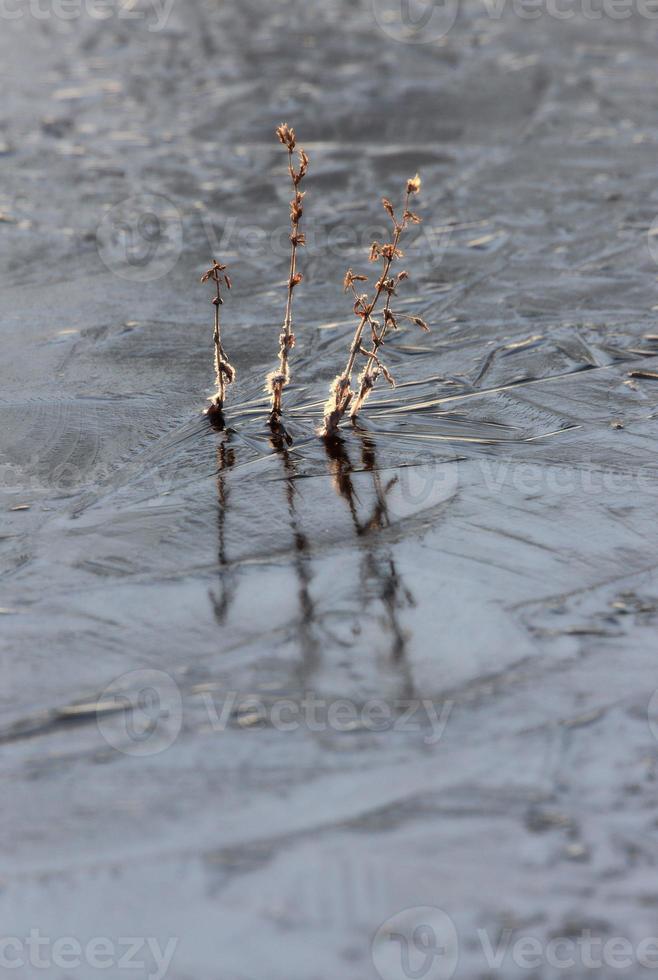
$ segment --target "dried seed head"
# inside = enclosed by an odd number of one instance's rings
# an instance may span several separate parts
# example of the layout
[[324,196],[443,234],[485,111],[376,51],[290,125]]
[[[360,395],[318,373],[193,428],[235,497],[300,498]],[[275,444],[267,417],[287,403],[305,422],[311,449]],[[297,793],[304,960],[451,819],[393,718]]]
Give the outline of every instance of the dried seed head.
[[395,220],[395,215],[392,203],[391,204],[390,200],[384,197],[382,201],[383,206],[392,219]]
[[371,246],[369,256],[369,261],[374,262],[378,260],[382,253],[382,249],[379,243],[375,241]]
[[411,178],[407,181],[407,192],[410,194],[415,194],[419,192],[421,188],[421,180],[420,176],[416,173],[415,177]]
[[343,281],[344,291],[347,292],[352,286],[354,282],[361,281],[368,281],[368,277],[364,275],[356,274],[349,268],[346,273]]
[[421,328],[425,332],[430,332],[430,327],[421,317],[417,316],[412,316],[411,318],[414,324]]
[[290,204],[290,214],[291,220],[294,225],[298,224],[303,214],[303,204],[302,204],[305,193],[297,191],[294,199]]
[[357,295],[355,301],[353,309],[355,314],[359,315],[363,315],[366,311],[368,307],[368,295],[364,293],[364,294]]
[[380,247],[381,254],[387,259],[392,260],[395,258],[404,256],[404,252],[398,248],[392,243],[388,243]]
[[411,223],[418,224],[422,222],[422,218],[418,215],[410,210],[406,210],[404,214],[404,220]]
[[276,134],[282,144],[286,146],[291,152],[295,149],[296,143],[296,138],[294,130],[285,123],[279,126],[276,130]]
[[211,280],[217,283],[220,279],[220,273],[224,271],[227,267],[219,263],[213,258],[213,263],[210,269],[205,272],[201,277],[200,282],[205,283]]

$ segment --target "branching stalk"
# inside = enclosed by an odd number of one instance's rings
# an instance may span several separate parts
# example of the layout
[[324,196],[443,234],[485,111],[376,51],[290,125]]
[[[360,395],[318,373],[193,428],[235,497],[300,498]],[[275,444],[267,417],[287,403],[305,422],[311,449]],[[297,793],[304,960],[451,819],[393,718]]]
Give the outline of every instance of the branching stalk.
[[[344,282],[345,291],[351,289],[355,298],[354,311],[359,318],[344,371],[333,380],[329,400],[326,404],[322,434],[326,437],[335,437],[341,420],[350,407],[350,415],[354,420],[381,372],[390,383],[394,384],[393,378],[378,356],[378,352],[383,343],[390,327],[396,328],[396,317],[390,306],[398,283],[408,277],[406,272],[399,273],[395,279],[390,276],[394,261],[404,255],[399,248],[400,238],[410,222],[417,223],[422,219],[409,210],[410,196],[418,193],[422,184],[418,175],[407,181],[402,220],[398,220],[391,203],[385,197],[382,202],[393,223],[392,242],[382,245],[376,241],[371,245],[370,261],[382,260],[383,268],[372,299],[368,299],[367,294],[358,295],[354,286],[354,282],[367,281],[368,277],[354,274],[351,269],[347,272]],[[352,376],[358,354],[366,356],[366,364],[359,377],[359,388],[356,394],[352,389]],[[383,311],[384,323],[380,323],[372,317],[384,292],[387,296]],[[365,349],[362,342],[365,325],[370,324],[372,345],[370,349]],[[420,317],[412,317],[419,325],[426,326]]]

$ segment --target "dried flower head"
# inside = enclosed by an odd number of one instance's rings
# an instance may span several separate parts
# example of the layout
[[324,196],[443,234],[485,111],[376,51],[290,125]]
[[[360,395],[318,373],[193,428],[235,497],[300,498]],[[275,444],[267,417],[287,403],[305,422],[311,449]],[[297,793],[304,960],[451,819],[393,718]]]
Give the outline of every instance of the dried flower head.
[[356,274],[350,269],[346,273],[343,281],[344,291],[346,292],[351,288],[355,282],[368,281],[368,277],[364,275]]
[[228,267],[219,263],[213,258],[213,263],[210,269],[205,272],[201,277],[200,282],[205,283],[212,279],[215,282],[219,282],[222,277],[225,280],[228,288],[231,288],[230,281],[227,276],[219,276]]
[[296,136],[294,130],[285,123],[276,128],[276,134],[282,144],[286,146],[292,153],[296,146]]
[[298,151],[299,159],[299,170],[294,173],[293,182],[298,185],[307,173],[310,160],[306,151],[302,148]]
[[391,243],[388,243],[382,246],[380,250],[381,254],[387,259],[391,260],[398,257],[403,257],[404,253],[397,247],[395,242]]
[[420,192],[421,186],[421,180],[420,176],[416,173],[415,177],[411,178],[407,181],[407,194],[416,194]]

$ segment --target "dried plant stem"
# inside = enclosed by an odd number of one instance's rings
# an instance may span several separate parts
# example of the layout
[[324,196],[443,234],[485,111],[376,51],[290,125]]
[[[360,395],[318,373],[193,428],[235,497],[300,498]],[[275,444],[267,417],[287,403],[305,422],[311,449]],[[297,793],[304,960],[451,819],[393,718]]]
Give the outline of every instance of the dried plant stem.
[[[406,272],[400,273],[395,280],[391,278],[391,269],[395,259],[402,256],[399,245],[402,234],[410,221],[419,222],[420,218],[409,210],[410,197],[420,191],[421,179],[417,176],[407,181],[402,220],[398,221],[390,201],[384,198],[382,202],[393,223],[392,241],[384,246],[375,241],[371,247],[370,258],[372,262],[382,258],[383,266],[372,300],[368,300],[367,295],[359,296],[354,287],[356,281],[368,281],[366,276],[356,275],[350,270],[346,273],[344,284],[346,291],[351,288],[355,299],[354,312],[360,317],[350,348],[347,363],[343,373],[337,376],[332,384],[330,397],[326,405],[322,434],[326,437],[335,437],[339,424],[347,410],[351,408],[350,416],[354,419],[381,371],[390,383],[394,383],[390,374],[378,357],[378,352],[385,339],[390,325],[395,327],[396,323],[391,304],[397,283],[408,276]],[[366,364],[359,378],[359,390],[356,396],[352,388],[352,376],[358,354],[366,355]],[[384,322],[381,326],[373,317],[383,292],[388,294],[383,310]],[[367,351],[363,346],[362,339],[366,324],[371,325],[372,347]],[[414,318],[421,324],[420,318]]]
[[[351,388],[351,380],[357,355],[361,349],[361,341],[366,322],[372,323],[372,316],[383,289],[383,283],[379,283],[374,298],[370,304],[361,312],[360,317],[349,352],[348,360],[343,373],[335,378],[332,386],[330,398],[325,407],[325,414],[322,434],[327,437],[334,437],[337,432],[339,423],[350,405],[354,394]],[[360,300],[351,283],[353,293],[355,297],[355,307]]]
[[267,389],[271,397],[270,423],[275,425],[280,419],[282,412],[282,397],[284,389],[290,381],[289,354],[295,344],[295,337],[292,327],[293,292],[304,277],[297,270],[297,255],[299,247],[305,245],[305,237],[300,231],[300,223],[303,212],[303,202],[304,192],[299,191],[299,186],[307,172],[309,159],[302,147],[298,150],[300,165],[297,171],[293,164],[293,156],[296,146],[295,131],[283,123],[276,132],[281,143],[288,148],[288,170],[293,188],[293,198],[290,204],[291,233],[290,238],[291,246],[286,305],[283,327],[279,337],[278,369],[267,376]]
[[[297,210],[291,217],[291,253],[286,306],[283,330],[285,341],[282,345],[281,354],[286,363],[289,345],[292,334],[292,310],[294,286],[293,281],[296,274],[299,224],[300,219]],[[293,193],[296,193],[295,173],[293,165],[293,150],[288,148],[288,169],[293,186]]]
[[[356,417],[368,393],[374,385],[373,368],[379,364],[377,352],[383,343],[387,332],[393,292],[389,290],[384,309],[384,321],[380,334],[374,326],[372,332],[373,347],[368,355],[368,359],[361,378],[361,382],[358,395],[352,402],[350,414],[352,418]],[[386,261],[375,300],[375,305],[385,287],[398,248],[402,233],[406,229],[407,221],[404,217],[402,223],[395,222],[395,228],[392,255]],[[404,203],[404,214],[408,214],[411,191],[407,188]]]
[[214,300],[214,332],[213,339],[214,343],[215,371],[215,376],[218,401],[223,404],[225,397],[226,386],[224,373],[222,369],[222,362],[225,358],[221,342],[220,321],[220,316],[219,307],[222,302],[220,292],[219,282],[217,280],[216,287],[216,296]]
[[225,267],[213,259],[213,265],[201,278],[201,283],[212,281],[217,289],[212,301],[214,306],[214,330],[213,334],[215,381],[216,391],[209,399],[211,403],[208,413],[221,412],[225,399],[227,386],[235,380],[235,371],[229,361],[222,345],[220,315],[219,307],[224,304],[221,294],[221,286],[225,285],[227,289],[231,288],[231,280],[225,273]]

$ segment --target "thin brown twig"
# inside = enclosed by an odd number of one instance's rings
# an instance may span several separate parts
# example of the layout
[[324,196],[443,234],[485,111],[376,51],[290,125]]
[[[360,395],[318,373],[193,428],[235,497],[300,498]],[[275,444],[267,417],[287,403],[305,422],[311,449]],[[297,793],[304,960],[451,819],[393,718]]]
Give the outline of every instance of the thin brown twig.
[[214,260],[210,269],[205,272],[201,278],[202,283],[212,281],[217,289],[212,301],[214,306],[214,330],[213,334],[214,354],[215,378],[216,391],[209,399],[211,404],[207,412],[211,413],[222,410],[225,399],[227,386],[235,380],[235,370],[228,360],[222,344],[219,306],[224,305],[221,293],[221,288],[224,284],[227,289],[231,289],[231,280],[225,272],[227,267]]
[[301,146],[298,151],[299,159],[299,170],[295,170],[293,163],[293,154],[296,148],[296,136],[294,130],[285,123],[275,130],[279,140],[288,149],[288,170],[293,187],[294,196],[290,204],[291,233],[290,238],[291,246],[286,305],[283,327],[279,337],[279,368],[267,376],[267,390],[271,397],[270,422],[276,424],[282,415],[282,400],[283,390],[290,382],[289,353],[295,345],[295,337],[292,328],[293,291],[303,279],[303,275],[297,271],[297,250],[306,244],[304,234],[299,231],[303,210],[303,200],[305,192],[300,191],[299,187],[308,170],[309,157]]

